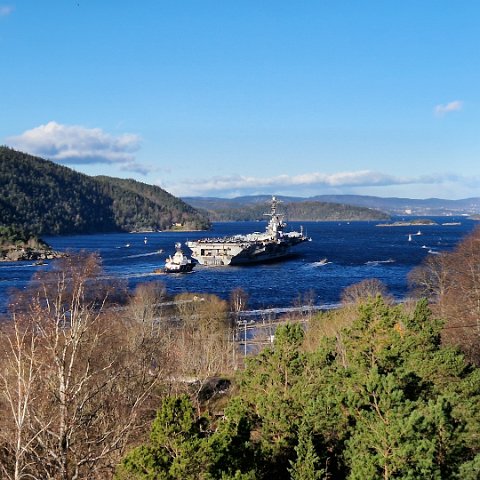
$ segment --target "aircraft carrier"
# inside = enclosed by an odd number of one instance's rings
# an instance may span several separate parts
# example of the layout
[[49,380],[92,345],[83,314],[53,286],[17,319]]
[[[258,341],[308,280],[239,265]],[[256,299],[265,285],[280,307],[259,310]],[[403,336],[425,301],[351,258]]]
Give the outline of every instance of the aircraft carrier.
[[276,197],[272,197],[270,213],[264,214],[270,217],[264,233],[255,232],[245,235],[237,235],[229,237],[213,238],[208,238],[192,241],[187,241],[186,245],[193,251],[191,255],[199,264],[210,266],[237,265],[244,265],[269,262],[282,259],[291,255],[290,249],[295,246],[310,239],[303,234],[303,229],[299,232],[295,231],[285,232],[286,223],[283,221],[284,215],[277,213],[277,206],[279,202]]

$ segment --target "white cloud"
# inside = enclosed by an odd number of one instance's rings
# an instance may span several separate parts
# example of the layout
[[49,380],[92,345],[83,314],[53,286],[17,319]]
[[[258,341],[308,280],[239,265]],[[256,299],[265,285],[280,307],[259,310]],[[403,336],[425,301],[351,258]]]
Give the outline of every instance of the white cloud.
[[8,16],[9,15],[13,12],[14,8],[12,6],[8,5],[0,5],[0,17]]
[[463,106],[463,102],[458,100],[457,100],[444,104],[440,104],[435,106],[434,111],[435,115],[441,117],[447,114],[448,113],[461,110]]
[[230,197],[234,195],[242,195],[260,193],[280,193],[285,194],[295,192],[299,194],[308,190],[320,193],[319,190],[350,192],[355,188],[386,187],[398,185],[412,185],[443,184],[450,181],[460,181],[457,175],[426,175],[414,177],[407,177],[395,176],[367,170],[361,171],[341,172],[330,174],[315,172],[291,176],[283,175],[267,178],[237,175],[196,179],[189,179],[169,185],[162,181],[162,188],[178,196],[204,196],[213,195]]
[[77,125],[63,125],[53,121],[23,132],[20,136],[8,138],[8,142],[13,148],[63,164],[85,165],[90,164],[117,164],[121,169],[145,174],[149,172],[149,168],[136,162],[134,152],[140,149],[140,137],[133,134],[124,134],[117,136],[109,134],[98,128],[88,128]]

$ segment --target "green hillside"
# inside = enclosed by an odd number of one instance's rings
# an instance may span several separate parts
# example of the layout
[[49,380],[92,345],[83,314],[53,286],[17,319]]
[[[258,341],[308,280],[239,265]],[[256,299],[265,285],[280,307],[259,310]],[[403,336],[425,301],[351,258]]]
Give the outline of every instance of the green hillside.
[[[290,201],[284,200],[279,207],[279,211],[285,214],[286,218],[291,221],[345,221],[374,220],[385,220],[390,218],[388,214],[375,209],[344,204],[315,201]],[[263,201],[250,202],[237,199],[206,199],[190,197],[184,200],[192,206],[205,213],[211,221],[242,221],[265,220],[264,214],[270,211],[270,197],[266,197]]]
[[17,227],[41,235],[144,230],[165,230],[173,228],[194,229],[204,229],[209,227],[208,220],[189,205],[158,187],[151,186],[132,180],[125,180],[107,177],[91,177],[52,162],[4,147],[0,147],[0,225]]
[[101,185],[103,193],[113,200],[112,208],[116,224],[121,225],[123,230],[140,230],[157,229],[164,230],[174,228],[181,228],[185,230],[191,230],[206,229],[210,226],[208,220],[194,208],[178,198],[168,193],[159,187],[146,184],[130,179],[122,179],[103,176],[99,176],[94,179]]

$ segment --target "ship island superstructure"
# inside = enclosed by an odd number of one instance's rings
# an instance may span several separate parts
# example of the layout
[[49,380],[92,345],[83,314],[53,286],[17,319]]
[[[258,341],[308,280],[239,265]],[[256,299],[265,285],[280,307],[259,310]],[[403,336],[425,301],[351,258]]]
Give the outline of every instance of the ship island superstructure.
[[291,254],[290,249],[294,246],[310,239],[303,234],[303,229],[299,232],[295,231],[285,232],[286,223],[284,221],[284,215],[277,212],[277,206],[279,202],[276,197],[272,197],[271,204],[271,212],[264,215],[271,217],[264,233],[255,232],[245,235],[236,235],[228,237],[214,238],[206,238],[193,241],[187,241],[186,245],[191,249],[193,258],[200,264],[210,266],[235,265],[244,265],[256,263],[263,263],[282,259]]

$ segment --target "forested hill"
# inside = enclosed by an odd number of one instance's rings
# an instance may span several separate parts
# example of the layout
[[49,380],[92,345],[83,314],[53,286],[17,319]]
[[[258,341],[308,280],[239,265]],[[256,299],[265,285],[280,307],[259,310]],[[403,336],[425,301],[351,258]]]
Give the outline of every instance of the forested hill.
[[38,235],[45,235],[143,230],[165,230],[173,228],[194,229],[204,229],[209,227],[209,221],[191,206],[160,188],[143,184],[135,181],[106,177],[91,177],[52,162],[4,147],[0,147],[0,226],[15,226]]
[[177,226],[185,230],[208,229],[210,225],[206,217],[188,204],[157,186],[148,185],[131,179],[122,179],[103,176],[99,176],[94,179],[101,184],[104,194],[113,199],[113,209],[116,224],[127,230],[156,229],[165,230]]
[[[276,196],[284,202],[323,202],[349,205],[383,211],[391,215],[403,215],[408,214],[426,216],[476,215],[480,215],[480,197],[467,198],[455,200],[436,198],[418,199],[394,197],[384,197],[361,195],[328,195],[324,194],[311,197],[283,196]],[[267,202],[271,197],[267,194],[236,197],[230,199],[211,197],[184,197],[183,200],[197,208],[203,208],[209,210],[215,210]]]
[[[284,200],[277,209],[291,221],[339,221],[346,220],[350,221],[363,220],[384,220],[389,218],[388,214],[371,208],[361,207],[346,204],[315,201],[290,201]],[[257,202],[243,202],[239,199],[211,199],[190,197],[183,200],[198,209],[204,211],[211,221],[242,221],[265,220],[264,214],[269,212],[270,207],[268,196]]]

